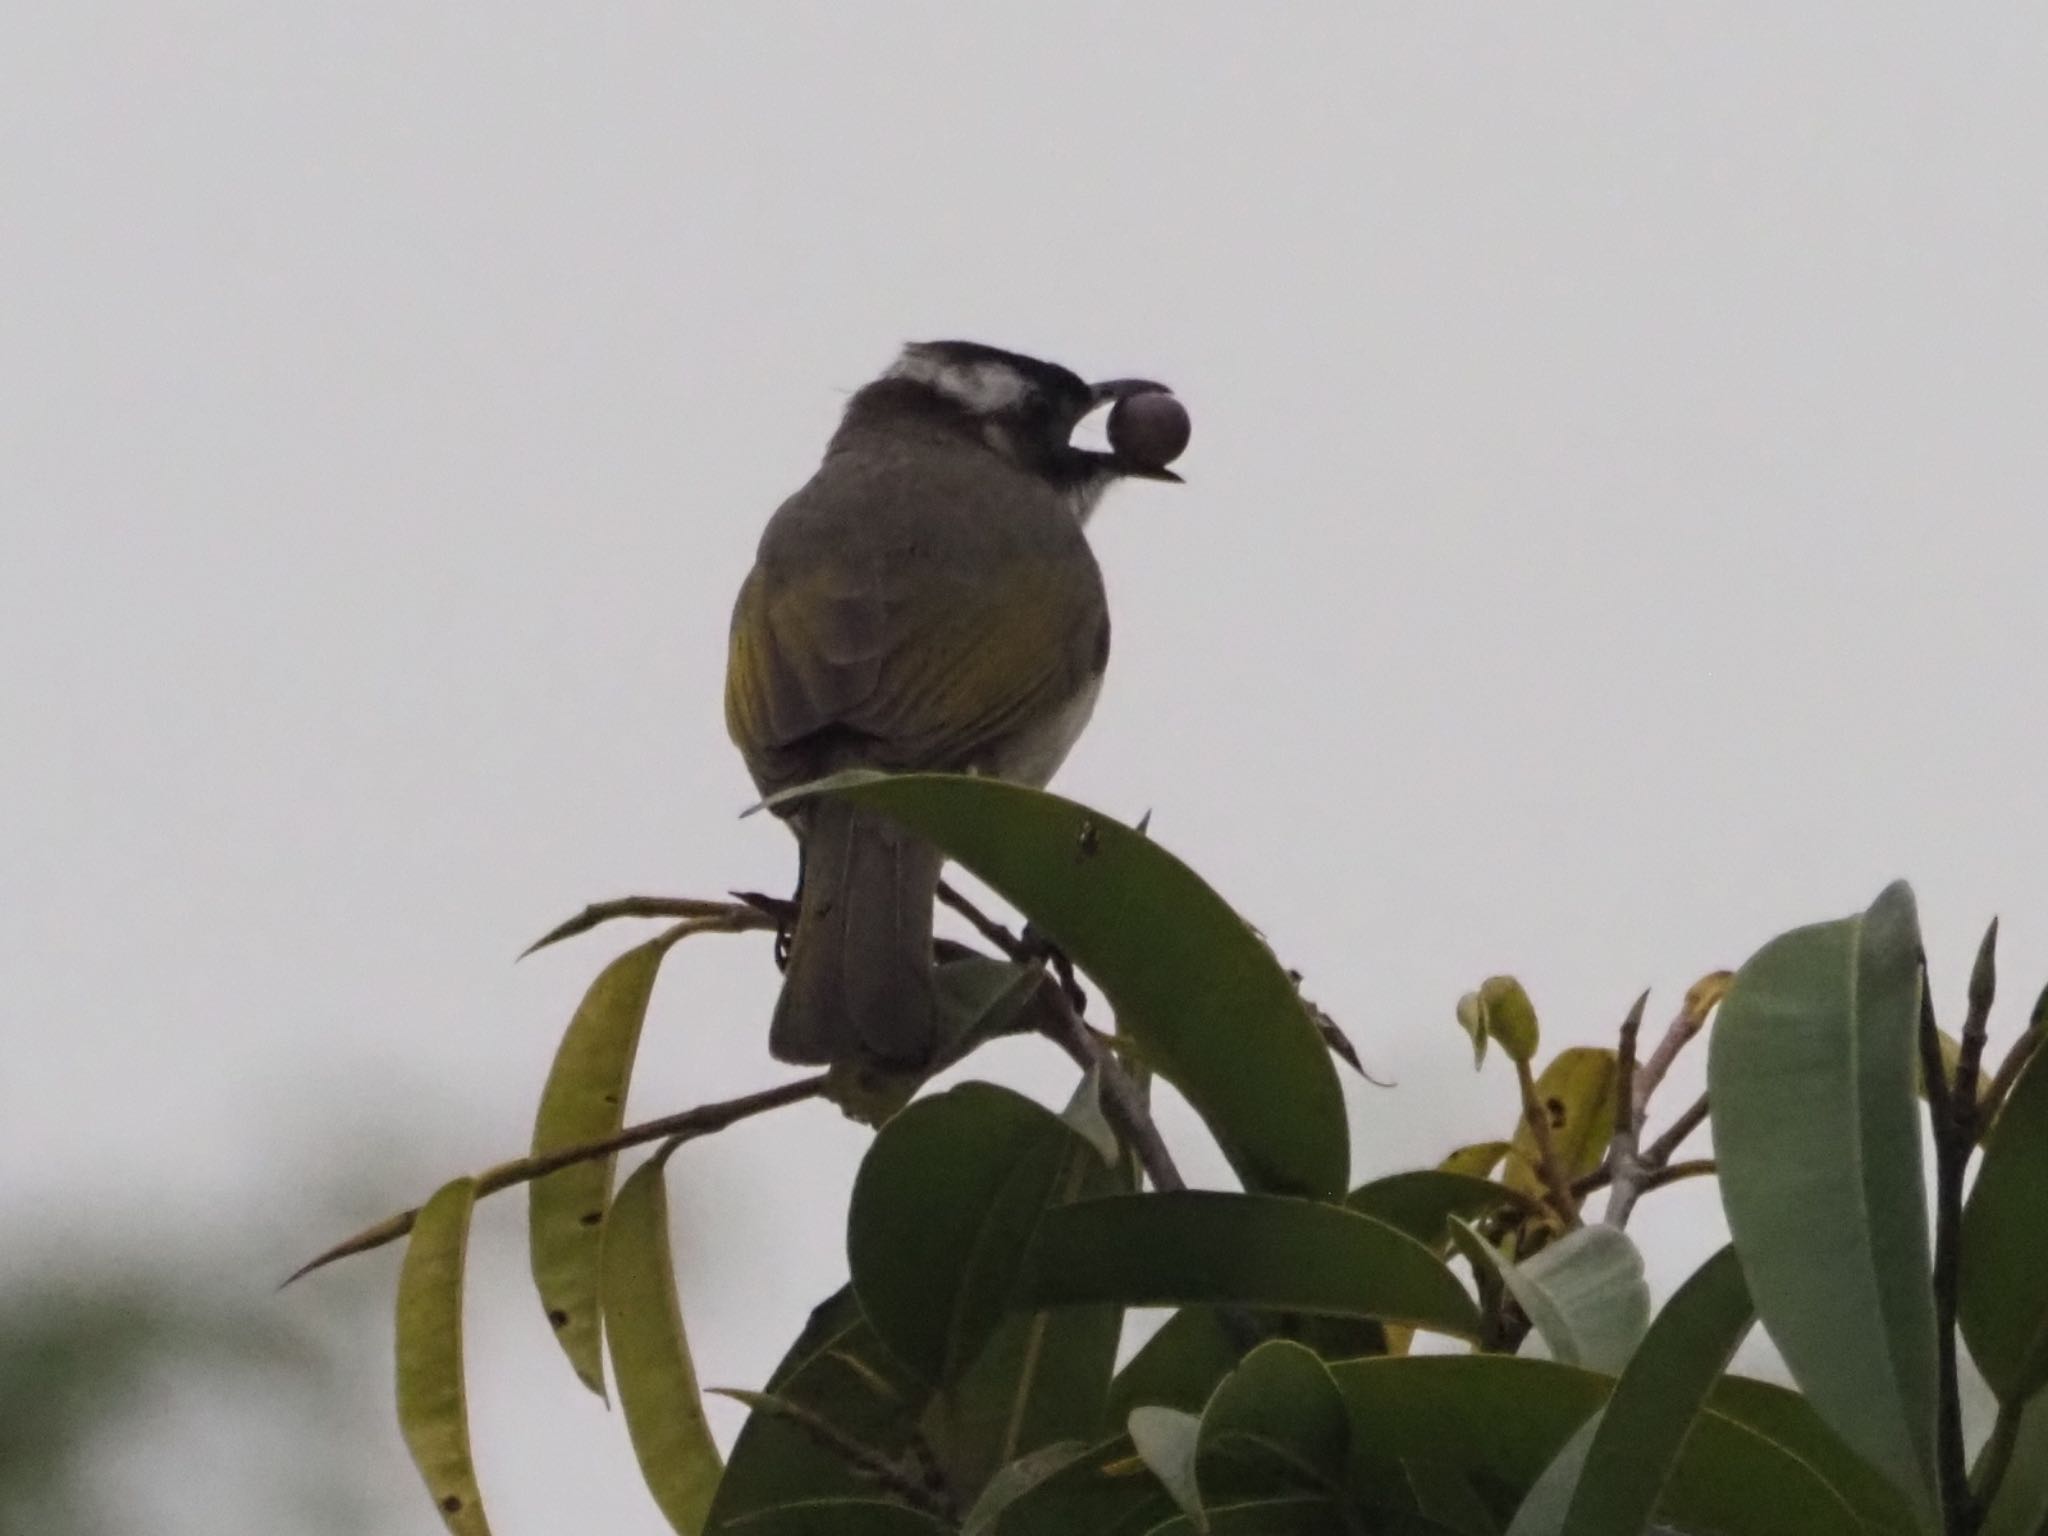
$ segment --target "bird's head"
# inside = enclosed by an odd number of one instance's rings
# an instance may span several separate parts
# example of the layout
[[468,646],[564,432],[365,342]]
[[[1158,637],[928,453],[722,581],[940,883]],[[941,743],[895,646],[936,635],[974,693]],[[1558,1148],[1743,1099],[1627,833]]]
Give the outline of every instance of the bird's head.
[[1060,365],[975,342],[948,340],[908,344],[885,374],[856,393],[847,405],[846,425],[868,427],[902,425],[945,432],[974,441],[1026,472],[1047,480],[1075,499],[1076,512],[1085,519],[1104,490],[1118,478],[1133,477],[1179,483],[1180,477],[1162,466],[1143,465],[1109,451],[1078,446],[1071,439],[1080,422],[1096,410],[1135,395],[1166,392],[1163,385],[1140,379],[1119,379],[1092,384]]

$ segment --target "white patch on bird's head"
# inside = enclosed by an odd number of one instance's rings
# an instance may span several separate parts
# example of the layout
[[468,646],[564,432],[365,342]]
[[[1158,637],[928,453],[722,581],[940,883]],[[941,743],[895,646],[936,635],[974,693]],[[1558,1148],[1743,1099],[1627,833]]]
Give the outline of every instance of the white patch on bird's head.
[[973,415],[993,415],[1011,410],[1036,390],[1033,382],[1014,367],[994,359],[950,357],[934,349],[913,345],[906,348],[885,377],[914,381],[948,398]]

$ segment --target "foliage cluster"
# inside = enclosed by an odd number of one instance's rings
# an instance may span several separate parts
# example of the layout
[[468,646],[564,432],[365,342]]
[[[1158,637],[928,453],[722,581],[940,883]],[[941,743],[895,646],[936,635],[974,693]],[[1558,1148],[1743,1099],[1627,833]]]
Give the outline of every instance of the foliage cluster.
[[[1571,1047],[1544,1060],[1537,1010],[1513,977],[1488,978],[1455,1009],[1481,1061],[1493,1047],[1512,1065],[1521,1109],[1501,1139],[1459,1148],[1440,1166],[1352,1182],[1344,1103],[1331,1055],[1349,1048],[1259,936],[1189,869],[1143,834],[1071,802],[984,779],[854,776],[813,788],[877,806],[932,840],[1029,919],[1022,938],[959,901],[991,950],[944,944],[938,959],[958,1061],[994,1035],[1036,1030],[1073,1056],[1081,1077],[1062,1113],[984,1081],[885,1105],[847,1212],[848,1286],[821,1303],[766,1384],[727,1459],[708,1435],[671,1268],[663,1164],[680,1140],[843,1085],[825,1074],[626,1129],[620,1122],[638,1036],[663,957],[692,933],[773,929],[776,903],[634,899],[592,908],[543,943],[628,915],[677,919],[604,969],[568,1028],[541,1100],[531,1156],[446,1185],[422,1206],[343,1244],[315,1264],[410,1233],[397,1306],[398,1406],[407,1441],[452,1532],[487,1530],[466,1436],[460,1324],[464,1239],[476,1197],[528,1183],[533,1274],[549,1321],[579,1379],[602,1395],[606,1362],[651,1493],[679,1533],[884,1536],[1343,1532],[1617,1536],[1661,1528],[1736,1536],[2042,1536],[2048,1526],[2048,1073],[2041,1007],[1998,1066],[1987,1069],[1995,926],[1981,951],[1958,1035],[1937,1028],[1911,891],[1890,886],[1865,913],[1778,936],[1735,972],[1703,977],[1648,1051],[1639,999],[1611,1048]],[[1644,1193],[1690,1175],[1716,1175],[1732,1238],[1655,1314],[1627,1221]],[[1243,1186],[1231,1192],[1185,1189],[1146,1107],[1155,1075],[1199,1112]],[[1710,1093],[1647,1135],[1652,1099],[1675,1055],[1706,1035]],[[1758,1320],[1781,1351],[1797,1391],[1728,1374],[1735,1348]],[[1986,1442],[1966,1447],[1957,1407],[1964,1346],[2000,1403]],[[1119,1368],[1126,1308],[1175,1309]],[[1113,1033],[1090,1022],[1076,968],[1109,1005]],[[1676,1155],[1711,1114],[1716,1161]],[[616,1153],[661,1143],[614,1191]],[[1931,1220],[1922,1125],[1935,1148]]]

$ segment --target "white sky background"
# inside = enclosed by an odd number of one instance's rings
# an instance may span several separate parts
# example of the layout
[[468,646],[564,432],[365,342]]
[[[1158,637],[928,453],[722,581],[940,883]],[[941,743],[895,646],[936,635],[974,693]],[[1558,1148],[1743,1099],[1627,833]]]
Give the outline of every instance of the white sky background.
[[[962,335],[1176,385],[1195,416],[1185,489],[1126,488],[1093,524],[1117,626],[1097,720],[1055,787],[1153,828],[1263,927],[1398,1092],[1352,1091],[1358,1174],[1416,1164],[1513,1117],[1505,1071],[1474,1081],[1451,1003],[1489,971],[1522,975],[1556,1044],[1602,1040],[1643,985],[1660,1026],[1688,982],[1787,926],[1859,908],[1893,874],[1914,879],[1948,1011],[1982,921],[2004,914],[2008,1031],[2048,970],[2041,671],[2048,372],[2048,18],[2017,6],[1902,18],[1868,7],[1048,6],[385,6],[107,7],[17,7],[0,58],[0,1028],[0,1273],[63,1262],[85,1240],[252,1228],[251,1294],[342,1227],[521,1148],[558,1027],[624,930],[512,966],[523,943],[592,897],[789,885],[794,851],[751,799],[719,713],[726,615],[763,520],[811,470],[843,398],[908,338]],[[674,1166],[687,1315],[706,1382],[753,1385],[842,1270],[840,1213],[864,1133],[811,1106],[688,1149]],[[470,1337],[478,1457],[499,1530],[659,1532],[617,1423],[573,1383],[526,1288],[518,1197],[484,1207]],[[762,1046],[775,978],[758,941],[703,939],[670,958],[633,1093],[635,1117],[780,1081]],[[1720,1240],[1710,1193],[1651,1197],[1637,1219],[1661,1293]],[[398,1531],[439,1528],[382,1417],[358,1473],[399,1489]],[[189,1466],[152,1500],[155,1531],[218,1530]],[[1047,1049],[1014,1046],[990,1067],[1050,1099],[1069,1078]],[[327,1307],[320,1280],[277,1305]]]

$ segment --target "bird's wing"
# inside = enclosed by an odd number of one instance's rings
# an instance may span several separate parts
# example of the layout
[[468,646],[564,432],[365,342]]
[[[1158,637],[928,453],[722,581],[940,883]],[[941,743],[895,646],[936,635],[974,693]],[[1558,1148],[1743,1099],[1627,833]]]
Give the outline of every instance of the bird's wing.
[[[1106,655],[1107,619],[1098,570],[1070,513],[1049,494],[935,518],[908,515],[885,483],[860,487],[861,496],[800,494],[776,516],[736,605],[731,633],[726,701],[729,729],[763,788],[784,787],[853,761],[891,768],[971,768],[1008,737],[1060,709],[1099,672]],[[926,471],[912,489],[928,508],[947,481]],[[988,500],[986,485],[959,488]]]

